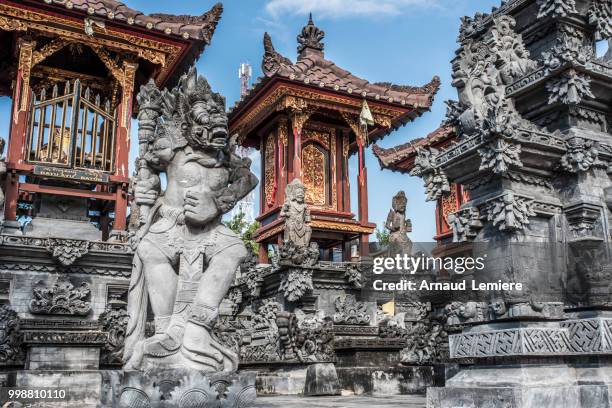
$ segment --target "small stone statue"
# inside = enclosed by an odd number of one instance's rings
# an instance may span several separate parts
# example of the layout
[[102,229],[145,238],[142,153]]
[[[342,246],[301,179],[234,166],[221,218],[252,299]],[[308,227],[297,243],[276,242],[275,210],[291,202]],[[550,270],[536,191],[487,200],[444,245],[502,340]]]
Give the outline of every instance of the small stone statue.
[[389,213],[386,221],[385,226],[390,232],[389,241],[389,253],[391,256],[399,254],[406,254],[411,255],[412,251],[412,243],[407,234],[412,232],[412,227],[411,220],[406,218],[406,214],[407,198],[404,191],[400,191],[392,198],[392,208]]
[[[238,267],[247,254],[246,247],[240,238],[221,223],[222,216],[255,187],[258,179],[250,172],[250,159],[237,156],[229,140],[224,97],[213,92],[205,79],[198,76],[193,66],[173,90],[159,91],[152,82],[141,88],[139,100],[148,102],[148,112],[142,123],[148,130],[142,139],[141,168],[135,180],[134,193],[136,204],[147,211],[141,211],[142,223],[134,237],[136,248],[128,299],[129,323],[126,332],[124,360],[126,369],[144,370],[185,368],[202,372],[236,371],[238,362],[236,353],[219,342],[212,330],[218,317],[220,304],[232,284]],[[155,335],[145,338],[147,310],[150,306],[155,318]],[[165,190],[161,191],[159,176],[165,172],[167,181]]]
[[305,202],[306,186],[298,179],[294,179],[286,188],[286,199],[280,212],[280,217],[285,220],[284,240],[292,243],[297,248],[304,248],[309,246],[312,232],[311,227],[308,225],[311,220],[310,210]]

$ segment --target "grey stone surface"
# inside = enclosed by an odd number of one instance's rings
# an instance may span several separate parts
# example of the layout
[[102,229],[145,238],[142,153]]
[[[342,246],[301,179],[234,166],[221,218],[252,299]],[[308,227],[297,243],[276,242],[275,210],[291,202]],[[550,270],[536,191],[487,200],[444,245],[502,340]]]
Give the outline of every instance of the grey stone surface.
[[100,361],[100,347],[80,347],[58,346],[32,346],[28,351],[28,357],[26,367],[29,370],[98,370]]
[[421,396],[416,396],[393,396],[381,397],[353,396],[331,397],[259,397],[254,406],[258,408],[360,408],[364,407],[373,408],[425,408],[425,398]]
[[340,386],[337,373],[334,364],[330,363],[318,363],[309,366],[307,370],[304,391],[304,396],[331,396],[340,394]]

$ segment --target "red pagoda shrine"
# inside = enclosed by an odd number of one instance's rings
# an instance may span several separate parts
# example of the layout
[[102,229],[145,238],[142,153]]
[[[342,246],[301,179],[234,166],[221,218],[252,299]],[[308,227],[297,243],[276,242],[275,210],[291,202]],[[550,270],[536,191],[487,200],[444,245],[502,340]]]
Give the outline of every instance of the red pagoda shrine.
[[2,0],[0,7],[0,96],[10,96],[13,101],[7,157],[5,227],[16,226],[16,220],[23,203],[30,206],[29,215],[36,217],[43,199],[54,199],[61,211],[61,200],[78,201],[86,207],[81,216],[87,220],[87,214],[96,213],[105,239],[111,229],[120,233],[126,228],[126,209],[128,200],[130,125],[134,109],[134,90],[152,78],[161,86],[173,85],[186,68],[196,60],[210,41],[222,12],[220,3],[199,17],[158,14],[146,15],[114,0]]
[[[260,261],[266,262],[268,245],[282,243],[284,223],[278,214],[285,199],[285,187],[295,178],[301,179],[307,189],[306,200],[311,210],[313,237],[323,251],[323,259],[331,259],[332,251],[342,251],[344,261],[351,258],[351,242],[360,242],[360,257],[368,254],[368,237],[376,227],[368,218],[367,171],[364,152],[368,145],[428,111],[440,84],[437,77],[423,87],[402,86],[389,83],[370,83],[337,66],[324,56],[324,32],[314,25],[311,17],[298,38],[298,56],[295,64],[274,49],[270,35],[264,34],[263,76],[233,108],[230,113],[230,130],[244,146],[260,150],[262,167],[259,222],[261,226],[256,233],[256,239],[260,244]],[[351,213],[348,159],[353,153],[358,155],[359,170],[357,178],[358,217]],[[367,128],[360,123],[360,115],[367,104],[375,123]]]

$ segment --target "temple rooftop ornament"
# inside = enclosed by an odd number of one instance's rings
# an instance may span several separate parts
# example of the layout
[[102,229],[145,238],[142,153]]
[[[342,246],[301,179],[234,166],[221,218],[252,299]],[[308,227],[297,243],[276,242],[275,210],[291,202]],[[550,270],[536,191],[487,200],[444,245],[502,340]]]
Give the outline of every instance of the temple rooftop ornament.
[[[368,237],[376,226],[368,221],[367,186],[367,172],[364,153],[368,145],[429,111],[440,84],[438,76],[422,87],[397,85],[389,83],[372,83],[356,76],[325,58],[323,40],[324,32],[315,25],[310,15],[298,38],[298,55],[295,63],[275,50],[270,34],[264,34],[263,75],[234,106],[229,113],[230,132],[244,146],[259,149],[262,155],[261,212],[258,218],[262,225],[256,234],[256,240],[261,243],[260,262],[267,262],[267,246],[281,244],[284,222],[279,213],[285,198],[285,189],[294,179],[300,179],[306,187],[305,201],[309,205],[312,216],[312,240],[320,246],[323,261],[338,257],[341,252],[344,261],[368,254]],[[359,167],[356,186],[358,190],[358,215],[351,213],[348,159],[353,154],[359,155]],[[368,106],[373,120],[365,127],[360,118],[363,106]],[[360,251],[354,251],[356,242],[359,242]]]
[[324,31],[315,26],[312,17],[312,13],[310,13],[309,18],[307,25],[303,27],[301,34],[297,36],[298,45],[297,49],[299,55],[302,55],[305,51],[310,50],[317,52],[319,52],[322,56],[324,48],[324,44],[321,42],[325,35]]

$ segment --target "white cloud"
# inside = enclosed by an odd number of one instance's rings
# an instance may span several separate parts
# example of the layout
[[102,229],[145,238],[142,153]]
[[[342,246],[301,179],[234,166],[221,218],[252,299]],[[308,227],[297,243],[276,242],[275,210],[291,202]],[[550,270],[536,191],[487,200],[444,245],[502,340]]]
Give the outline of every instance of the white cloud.
[[277,19],[282,14],[305,15],[311,12],[317,17],[330,18],[336,17],[336,18],[356,16],[390,16],[399,15],[417,7],[433,7],[438,6],[438,0],[268,0],[266,6],[266,11],[272,16]]

